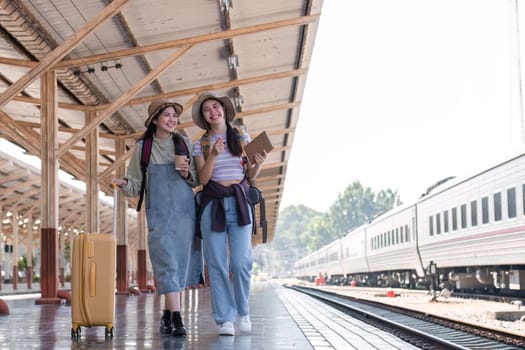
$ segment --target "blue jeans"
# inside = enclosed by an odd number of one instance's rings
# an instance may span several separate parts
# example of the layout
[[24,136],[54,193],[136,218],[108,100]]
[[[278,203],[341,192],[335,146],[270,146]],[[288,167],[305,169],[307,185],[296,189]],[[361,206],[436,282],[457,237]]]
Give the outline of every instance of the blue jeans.
[[[211,230],[211,202],[205,207],[201,217],[201,230],[203,242],[204,256],[208,269],[212,302],[213,317],[217,324],[228,321],[233,321],[237,315],[243,316],[249,314],[249,302],[251,273],[253,261],[251,240],[252,230],[251,224],[242,226],[238,225],[236,204],[234,196],[224,197],[224,206],[226,217],[226,232],[215,232]],[[233,286],[230,282],[229,274],[230,270],[233,275]],[[253,219],[250,212],[251,221]]]

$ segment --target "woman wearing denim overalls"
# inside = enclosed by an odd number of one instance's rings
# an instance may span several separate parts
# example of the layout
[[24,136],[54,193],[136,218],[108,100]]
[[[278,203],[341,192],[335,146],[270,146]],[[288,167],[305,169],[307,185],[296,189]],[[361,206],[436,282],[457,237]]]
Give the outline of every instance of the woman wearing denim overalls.
[[[235,118],[235,110],[231,101],[227,96],[220,97],[208,92],[200,96],[192,107],[192,117],[195,124],[207,132],[193,144],[194,156],[200,182],[204,185],[200,202],[200,229],[202,237],[205,260],[208,270],[212,304],[213,317],[218,327],[218,335],[235,335],[234,320],[238,320],[238,329],[242,332],[251,332],[248,301],[250,292],[250,284],[252,264],[252,251],[251,240],[253,219],[246,194],[248,186],[247,179],[254,181],[267,154],[255,154],[256,164],[245,164],[243,160],[241,142],[245,144],[250,141],[247,133],[240,134],[229,124]],[[229,275],[232,271],[233,285],[230,284]],[[206,142],[201,141],[205,138]]]
[[[145,138],[152,138],[151,151],[145,180],[145,203],[148,231],[148,248],[159,295],[164,295],[165,307],[162,314],[160,330],[162,334],[170,334],[176,336],[185,336],[186,332],[181,316],[180,293],[187,286],[198,284],[202,263],[200,250],[193,248],[196,215],[192,188],[198,185],[197,176],[194,163],[191,159],[192,149],[188,138],[175,132],[183,107],[177,103],[160,100],[151,103],[148,109],[148,117],[145,123],[147,129],[135,146],[127,170],[126,176],[112,181],[122,189],[125,195],[134,197],[140,194],[144,178],[141,167],[141,156]],[[175,154],[186,154],[180,158],[175,166]]]

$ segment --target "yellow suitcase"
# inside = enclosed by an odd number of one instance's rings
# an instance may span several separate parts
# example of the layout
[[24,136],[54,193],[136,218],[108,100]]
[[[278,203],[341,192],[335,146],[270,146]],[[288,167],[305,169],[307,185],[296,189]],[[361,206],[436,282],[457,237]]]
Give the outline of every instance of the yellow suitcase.
[[75,237],[73,242],[71,284],[71,307],[72,323],[71,336],[76,339],[80,338],[81,327],[105,326],[105,337],[113,337],[113,326],[115,303],[115,240],[112,234],[84,233]]

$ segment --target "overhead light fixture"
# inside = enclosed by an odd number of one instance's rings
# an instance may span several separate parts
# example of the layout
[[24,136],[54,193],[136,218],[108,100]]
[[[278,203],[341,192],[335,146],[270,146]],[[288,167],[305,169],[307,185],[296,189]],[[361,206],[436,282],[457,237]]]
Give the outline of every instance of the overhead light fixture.
[[234,97],[234,103],[237,109],[240,109],[244,103],[244,99],[243,96],[239,95]]
[[228,60],[229,68],[233,70],[234,69],[238,67],[239,67],[239,59],[237,54],[233,54],[229,56],[228,55]]
[[[107,72],[109,68],[110,70],[111,68],[118,69],[122,69],[123,65],[118,61],[112,65],[108,65],[107,62],[105,62],[101,63],[100,68],[101,72]],[[87,66],[87,68],[85,69],[78,68],[73,71],[73,74],[78,77],[79,76],[83,73],[86,73],[91,74],[95,73],[95,67],[91,66]]]

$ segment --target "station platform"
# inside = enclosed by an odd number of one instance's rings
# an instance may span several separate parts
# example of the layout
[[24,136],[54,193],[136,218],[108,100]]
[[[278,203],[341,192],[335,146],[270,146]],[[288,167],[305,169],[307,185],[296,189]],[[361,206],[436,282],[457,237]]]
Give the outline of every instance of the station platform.
[[417,349],[411,345],[391,335],[352,318],[335,309],[307,296],[287,288],[274,281],[253,282],[250,300],[252,332],[248,334],[236,332],[235,336],[219,336],[211,314],[210,294],[208,288],[189,289],[183,293],[182,312],[188,335],[183,338],[159,335],[159,327],[163,298],[154,294],[130,295],[116,295],[116,302],[113,338],[105,338],[104,327],[81,328],[80,340],[71,339],[71,308],[67,305],[36,305],[34,300],[40,297],[40,293],[9,293],[3,288],[0,298],[9,305],[10,315],[0,316],[0,349],[38,348],[43,349],[214,349],[343,349]]

